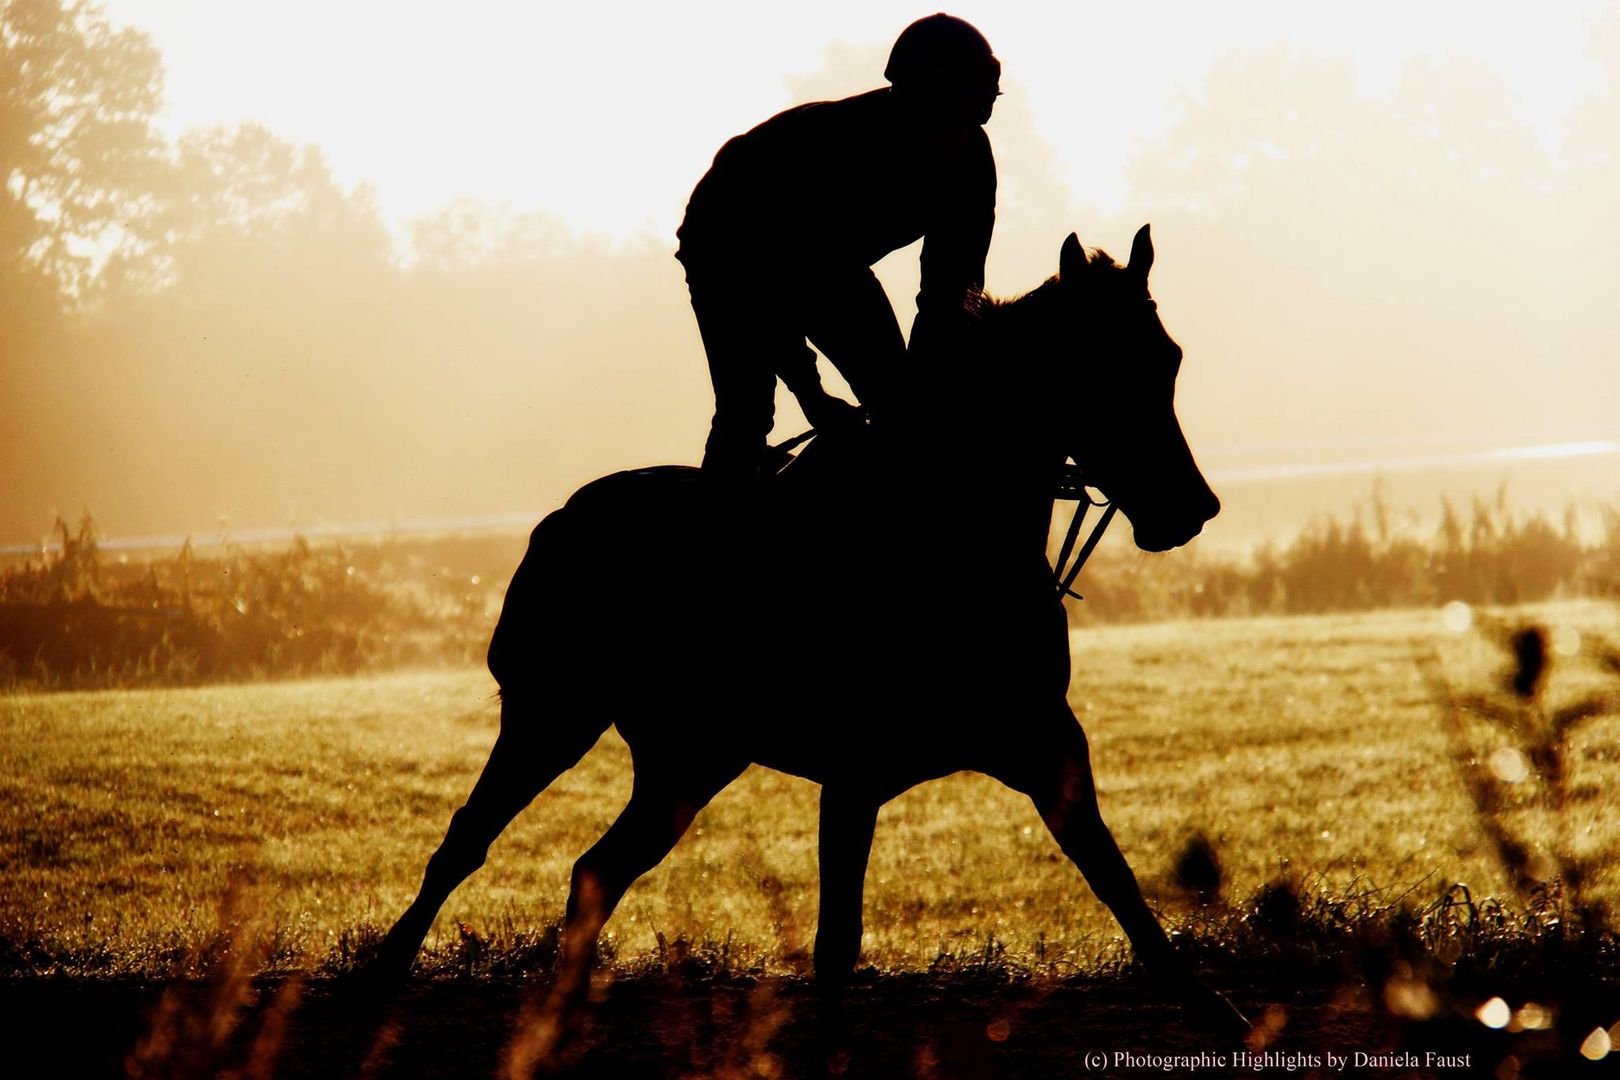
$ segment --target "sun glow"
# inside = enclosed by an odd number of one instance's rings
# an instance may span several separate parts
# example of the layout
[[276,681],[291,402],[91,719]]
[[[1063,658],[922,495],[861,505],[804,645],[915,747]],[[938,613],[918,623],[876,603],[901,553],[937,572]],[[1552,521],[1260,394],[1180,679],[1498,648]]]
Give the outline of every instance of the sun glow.
[[[912,2],[835,0],[805,10],[765,9],[736,0],[695,4],[531,5],[492,0],[460,4],[448,19],[441,4],[293,0],[272,6],[192,0],[108,0],[109,15],[153,34],[168,67],[169,122],[176,128],[254,118],[286,136],[321,144],[346,181],[375,183],[384,210],[397,222],[464,194],[546,210],[585,230],[618,237],[671,235],[685,197],[720,141],[793,103],[786,78],[816,70],[834,45],[882,51],[922,9]],[[981,26],[1006,63],[1009,97],[1020,97],[1055,154],[1063,181],[1081,202],[1111,210],[1130,205],[1127,161],[1140,141],[1164,133],[1222,52],[1275,46],[1350,58],[1364,93],[1386,93],[1415,58],[1453,58],[1483,65],[1510,86],[1517,111],[1548,149],[1558,146],[1570,105],[1601,83],[1584,50],[1595,1],[1547,6],[1528,24],[1513,11],[1493,12],[1458,0],[1418,5],[1380,0],[1341,9],[1273,0],[1232,4],[1170,3],[1121,5],[961,4],[951,10]],[[880,64],[848,87],[852,91],[880,84]]]

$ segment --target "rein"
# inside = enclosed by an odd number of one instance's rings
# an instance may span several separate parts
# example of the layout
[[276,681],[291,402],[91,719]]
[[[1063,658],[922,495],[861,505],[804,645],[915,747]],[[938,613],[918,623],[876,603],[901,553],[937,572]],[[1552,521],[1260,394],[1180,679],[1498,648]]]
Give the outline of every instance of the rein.
[[[1084,476],[1077,465],[1065,462],[1054,497],[1055,501],[1074,501],[1079,504],[1072,517],[1060,550],[1053,578],[1060,598],[1069,597],[1083,601],[1083,596],[1071,589],[1076,577],[1098,544],[1117,511],[1117,507],[1112,501],[1100,503],[1093,499],[1087,489]],[[1103,512],[1089,536],[1071,562],[1070,558],[1089,510],[1094,506],[1102,506]]]

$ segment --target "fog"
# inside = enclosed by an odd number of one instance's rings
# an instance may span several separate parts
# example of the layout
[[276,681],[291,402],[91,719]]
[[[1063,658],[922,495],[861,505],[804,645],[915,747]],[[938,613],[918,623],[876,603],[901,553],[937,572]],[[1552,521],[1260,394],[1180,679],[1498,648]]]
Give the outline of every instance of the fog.
[[[566,215],[458,198],[395,229],[383,219],[375,188],[340,184],[323,153],[249,122],[167,136],[150,121],[163,70],[155,53],[132,52],[81,114],[104,121],[67,135],[41,116],[61,107],[17,25],[34,3],[7,7],[0,244],[0,543],[27,543],[47,533],[54,513],[92,512],[106,533],[125,535],[532,511],[537,518],[585,479],[619,468],[698,459],[712,399],[671,236],[593,236]],[[1055,271],[1059,244],[1069,231],[1124,258],[1134,228],[1151,220],[1158,253],[1152,284],[1167,326],[1188,353],[1177,401],[1194,448],[1212,466],[1409,455],[1413,443],[1474,448],[1615,437],[1620,425],[1620,311],[1610,295],[1620,276],[1620,159],[1620,21],[1611,17],[1593,33],[1593,56],[1607,82],[1579,106],[1556,153],[1514,111],[1510,89],[1485,65],[1464,59],[1412,61],[1387,91],[1363,93],[1348,59],[1285,48],[1228,51],[1178,108],[1176,122],[1135,149],[1120,209],[1092,207],[1071,193],[1014,72],[989,128],[1002,183],[988,289],[1020,293]],[[785,101],[835,96],[878,86],[884,48],[842,45],[824,50],[818,71],[784,74]],[[917,274],[915,249],[887,258],[879,270],[907,327]],[[1107,109],[1110,96],[1159,90],[1102,84],[1075,109]],[[88,57],[124,47],[80,24]],[[777,434],[801,428],[784,393]],[[661,180],[679,199],[698,176]]]

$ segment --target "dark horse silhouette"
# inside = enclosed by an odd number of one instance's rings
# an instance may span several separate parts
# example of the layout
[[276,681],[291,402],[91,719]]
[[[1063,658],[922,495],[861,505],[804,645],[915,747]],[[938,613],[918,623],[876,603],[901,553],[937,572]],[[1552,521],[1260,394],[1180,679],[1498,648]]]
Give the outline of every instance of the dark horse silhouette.
[[[820,782],[820,912],[813,956],[817,983],[835,999],[859,957],[863,880],[879,806],[917,784],[966,769],[985,773],[1028,795],[1061,846],[1122,925],[1140,962],[1206,1024],[1241,1029],[1243,1019],[1175,954],[1099,812],[1085,737],[1066,700],[1069,672],[1066,623],[1045,554],[1054,491],[1069,457],[1130,519],[1138,547],[1157,552],[1186,543],[1220,507],[1191,456],[1173,407],[1181,350],[1163,329],[1147,286],[1152,244],[1144,225],[1125,267],[1066,238],[1057,276],[1016,301],[984,300],[958,370],[919,372],[914,412],[844,441],[811,448],[752,499],[717,487],[690,468],[668,467],[616,474],[590,483],[539,525],[512,582],[488,655],[502,698],[500,733],[481,776],[428,864],[420,893],[383,941],[374,970],[405,974],[447,895],[484,861],[489,844],[522,809],[615,724],[633,753],[634,789],[624,812],[573,868],[554,1003],[563,1011],[582,1000],[598,934],[627,887],[666,856],[700,810],[753,762]],[[666,634],[650,651],[643,620],[653,603]]]

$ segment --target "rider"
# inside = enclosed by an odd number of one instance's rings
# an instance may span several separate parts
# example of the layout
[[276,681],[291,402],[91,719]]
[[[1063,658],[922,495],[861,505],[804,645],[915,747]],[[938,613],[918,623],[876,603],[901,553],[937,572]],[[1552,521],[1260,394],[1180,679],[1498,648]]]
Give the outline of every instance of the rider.
[[890,86],[840,100],[805,104],[779,114],[725,144],[692,194],[677,238],[713,382],[716,406],[702,464],[706,474],[733,481],[758,477],[774,410],[775,380],[779,375],[820,430],[861,422],[861,410],[823,390],[807,337],[835,364],[867,411],[882,418],[908,353],[891,304],[869,267],[890,252],[923,238],[918,314],[910,336],[913,356],[948,347],[970,296],[982,288],[985,258],[993,229],[996,171],[984,125],[999,94],[1000,65],[983,36],[964,20],[940,13],[914,22],[896,39],[884,75]]

